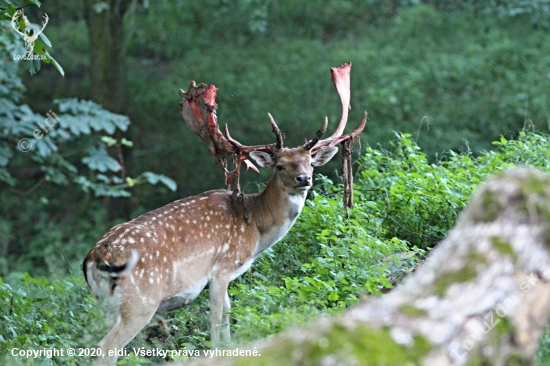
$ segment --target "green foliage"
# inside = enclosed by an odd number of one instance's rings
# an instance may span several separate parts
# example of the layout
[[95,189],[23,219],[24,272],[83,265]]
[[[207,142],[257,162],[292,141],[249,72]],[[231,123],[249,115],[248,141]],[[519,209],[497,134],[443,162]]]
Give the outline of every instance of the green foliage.
[[[386,147],[396,130],[413,135],[430,161],[447,150],[471,152],[475,156],[492,147],[491,142],[503,135],[509,138],[516,136],[518,130],[532,125],[539,130],[547,129],[550,106],[548,95],[548,70],[550,66],[550,41],[548,32],[534,27],[524,15],[497,17],[487,1],[486,10],[464,6],[442,11],[445,2],[434,2],[434,6],[427,5],[392,7],[390,2],[384,2],[383,26],[369,20],[376,17],[373,2],[329,2],[326,7],[307,2],[277,1],[268,4],[268,32],[244,36],[241,28],[226,26],[223,19],[195,2],[178,3],[160,1],[134,14],[137,23],[134,36],[128,39],[129,76],[135,131],[134,142],[140,146],[138,169],[143,170],[159,161],[169,170],[174,172],[176,181],[186,181],[184,195],[221,187],[222,173],[209,171],[200,179],[190,179],[196,166],[212,164],[203,143],[187,129],[174,108],[179,99],[175,91],[185,89],[190,80],[215,84],[219,89],[217,101],[219,121],[222,125],[227,123],[236,139],[249,144],[258,144],[273,140],[265,113],[270,111],[286,135],[285,146],[297,146],[318,129],[325,116],[329,116],[329,131],[340,117],[340,104],[329,79],[328,68],[352,60],[352,107],[348,124],[350,129],[359,122],[364,110],[369,111],[369,121],[362,139],[373,146],[379,143]],[[351,12],[362,21],[337,21]],[[321,171],[327,175],[337,167],[336,161]],[[341,23],[344,29],[328,31]],[[248,178],[246,173],[242,180],[249,182],[257,177]],[[188,21],[178,21],[180,16],[189,17]],[[187,153],[182,157],[182,145]],[[153,209],[153,202],[146,202]]]
[[[37,72],[41,62],[14,62],[13,54],[24,54],[24,44],[8,23],[16,8],[38,1],[10,0],[0,14],[7,21],[0,24],[0,264],[0,275],[6,274],[15,288],[0,287],[1,297],[18,299],[18,307],[0,307],[0,318],[14,322],[48,299],[63,304],[68,311],[80,310],[75,321],[60,313],[56,324],[48,314],[28,315],[16,337],[0,323],[0,333],[9,345],[19,345],[17,338],[24,334],[29,347],[78,344],[89,347],[102,337],[106,329],[89,326],[99,315],[81,281],[33,282],[28,278],[16,286],[17,276],[28,270],[34,275],[59,275],[69,270],[77,271],[85,252],[114,222],[107,220],[108,200],[95,197],[129,197],[137,209],[134,216],[174,199],[177,182],[186,182],[178,197],[221,186],[221,171],[195,172],[212,163],[203,143],[188,131],[177,112],[177,88],[185,88],[190,79],[219,86],[218,100],[220,124],[228,123],[234,137],[250,145],[272,140],[266,113],[270,110],[288,137],[284,145],[296,146],[312,135],[327,114],[332,126],[340,115],[339,102],[328,77],[328,67],[353,61],[351,126],[367,108],[370,118],[364,139],[371,144],[359,160],[355,188],[356,206],[349,221],[343,219],[336,176],[322,177],[296,225],[283,241],[258,259],[252,269],[231,285],[233,329],[237,343],[269,335],[321,313],[336,312],[355,303],[361,295],[383,293],[445,235],[474,189],[487,175],[515,164],[529,164],[549,171],[548,135],[517,131],[521,128],[547,129],[550,106],[548,91],[550,41],[548,32],[549,0],[448,1],[444,0],[369,0],[307,1],[285,0],[192,1],[179,2],[166,0],[133,2],[124,19],[130,117],[114,114],[85,99],[89,97],[88,32],[82,19],[82,2],[48,1],[47,13],[58,21],[47,24],[48,39],[41,34],[33,51],[48,58],[53,43],[69,77],[62,79],[54,68],[46,68],[23,84],[17,68]],[[205,293],[185,309],[169,315],[170,337],[152,337],[143,331],[131,345],[155,345],[169,349],[191,349],[208,347]],[[59,121],[47,134],[39,127],[54,104]],[[133,147],[133,164],[131,177],[123,169],[120,149]],[[16,148],[22,137],[31,140],[33,148],[26,154]],[[549,348],[547,335],[540,350],[540,365],[545,364]],[[255,176],[243,181],[246,192],[256,190]],[[136,365],[148,360],[128,356],[122,363]],[[171,173],[172,178],[149,172],[152,166]],[[25,8],[30,19],[40,19],[33,6]],[[132,119],[133,136],[120,137]],[[45,135],[39,139],[32,137],[36,129]],[[53,364],[75,362],[57,359]],[[335,162],[322,172],[332,172]],[[73,325],[82,338],[71,332]],[[24,18],[17,23],[23,31]],[[68,291],[59,295],[61,285]],[[62,312],[59,306],[49,312]]]
[[[42,27],[36,24],[30,23],[22,10],[31,4],[40,8],[41,4],[38,0],[4,0],[5,7],[0,7],[0,35],[5,32],[8,28],[2,20],[13,22],[18,31],[23,33],[32,39],[34,34],[41,31]],[[50,55],[49,50],[52,46],[50,41],[42,31],[33,42],[32,53],[19,47],[17,54],[26,57],[21,60],[24,67],[32,75],[37,73],[41,67],[41,61],[48,63],[52,63],[59,73],[64,77],[64,71],[60,64]],[[25,47],[32,46],[26,42]],[[26,38],[23,42],[25,44]]]
[[2,319],[0,323],[0,363],[7,365],[83,365],[82,358],[75,357],[55,357],[50,360],[44,357],[26,359],[22,357],[11,357],[12,348],[16,348],[20,350],[62,349],[88,347],[96,341],[89,335],[93,332],[101,332],[103,328],[103,318],[98,308],[98,304],[90,295],[82,280],[73,278],[57,281],[51,281],[33,278],[25,273],[15,287],[3,282],[0,276],[0,296],[3,300],[0,304],[0,315]]
[[519,164],[534,166],[550,172],[549,153],[549,140],[547,135],[538,134],[521,131],[516,140],[508,140],[504,137],[493,143],[499,149],[485,153],[477,158],[469,152],[462,154],[451,152],[437,163],[430,163],[426,156],[407,134],[398,134],[395,142],[391,143],[392,150],[375,150],[369,147],[361,158],[357,181],[355,187],[358,192],[357,199],[369,207],[378,211],[383,218],[381,226],[383,236],[389,238],[396,236],[417,247],[426,249],[433,246],[444,237],[469,199],[472,192],[489,174]]
[[[276,333],[292,325],[306,321],[319,314],[336,313],[356,303],[361,296],[380,293],[395,284],[394,278],[401,277],[425,255],[425,251],[416,247],[415,243],[426,247],[435,243],[412,232],[422,227],[422,233],[439,239],[453,224],[474,188],[490,174],[516,164],[525,164],[550,171],[549,155],[550,135],[522,131],[514,141],[502,138],[494,143],[496,149],[476,158],[470,154],[453,153],[431,164],[408,134],[397,134],[391,150],[377,150],[367,146],[358,164],[355,189],[355,207],[351,212],[351,218],[346,221],[340,202],[340,186],[321,176],[296,224],[283,240],[258,258],[250,270],[230,285],[232,331],[235,345]],[[0,285],[0,296],[7,299],[0,307],[0,317],[7,320],[0,323],[4,343],[0,342],[0,354],[8,354],[13,347],[29,349],[61,347],[89,347],[99,340],[106,331],[95,304],[81,280],[70,279],[61,281],[36,280],[25,274],[20,285],[14,274],[10,281],[18,285]],[[207,294],[203,293],[193,303],[181,310],[166,315],[171,335],[156,334],[152,328],[142,332],[127,347],[128,351],[135,347],[191,350],[209,347],[208,335]],[[121,360],[121,364],[135,365],[164,361],[157,358],[147,359],[133,355]],[[542,340],[539,356],[540,365],[545,364],[548,352],[548,336]],[[54,358],[53,364],[71,365],[76,359]],[[65,242],[64,238],[44,237],[46,241]],[[3,363],[22,362],[6,355]],[[77,231],[89,232],[91,228],[82,228]],[[87,359],[78,359],[79,365]]]

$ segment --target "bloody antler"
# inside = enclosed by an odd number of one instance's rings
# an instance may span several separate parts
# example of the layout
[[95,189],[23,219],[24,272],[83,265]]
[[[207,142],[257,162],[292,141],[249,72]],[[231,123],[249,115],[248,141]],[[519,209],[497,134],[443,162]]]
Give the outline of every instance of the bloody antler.
[[[180,90],[182,116],[188,127],[202,139],[208,146],[209,151],[215,158],[217,162],[221,162],[224,168],[228,189],[234,180],[234,195],[240,194],[239,181],[239,172],[242,162],[257,171],[255,167],[247,158],[249,153],[253,151],[263,151],[273,154],[282,148],[284,135],[280,131],[272,116],[268,114],[277,142],[272,144],[252,146],[243,145],[230,136],[227,124],[225,128],[225,136],[221,133],[217,121],[215,100],[217,89],[214,85],[196,84],[192,81],[187,92]],[[326,117],[322,128],[316,132],[314,138],[303,145],[304,149],[309,150],[314,154],[324,147],[342,144],[342,175],[344,186],[343,199],[346,213],[349,217],[349,208],[353,208],[353,179],[351,157],[353,142],[359,139],[359,135],[366,125],[367,117],[366,111],[362,121],[358,128],[350,134],[342,136],[347,122],[350,105],[350,80],[351,62],[336,68],[331,68],[331,79],[335,86],[340,97],[342,105],[342,115],[339,123],[333,134],[326,139],[321,140],[322,135],[326,132],[328,121]],[[236,169],[230,172],[227,168],[227,159],[231,155]]]
[[350,81],[351,63],[348,63],[336,68],[331,68],[331,79],[335,86],[340,97],[342,106],[342,113],[340,121],[336,129],[332,135],[326,139],[320,140],[320,138],[326,130],[327,120],[326,118],[322,129],[317,132],[315,137],[304,145],[303,148],[310,150],[314,153],[324,146],[334,146],[345,141],[350,140],[357,139],[359,135],[365,127],[367,119],[366,111],[363,121],[355,131],[348,135],[342,136],[344,130],[346,126],[348,117],[348,112],[351,107],[350,104]]
[[334,146],[338,144],[342,144],[342,177],[344,186],[343,193],[343,205],[349,218],[349,208],[353,208],[353,177],[351,155],[354,140],[359,140],[359,135],[363,130],[366,124],[368,116],[366,112],[362,121],[358,128],[350,134],[342,136],[344,130],[348,119],[348,112],[350,108],[350,79],[351,63],[347,63],[337,68],[331,68],[331,79],[335,86],[340,97],[342,106],[342,113],[340,121],[336,129],[332,135],[326,139],[320,140],[327,127],[327,117],[322,128],[318,130],[314,138],[306,143],[302,148],[311,150],[313,154],[323,147],[328,146]]
[[[195,82],[191,81],[187,93],[180,89],[179,93],[182,99],[180,105],[182,116],[189,129],[200,137],[208,146],[208,150],[214,157],[223,166],[226,178],[226,184],[229,190],[231,183],[234,183],[234,188],[235,192],[240,193],[239,179],[239,171],[243,160],[248,167],[258,171],[254,165],[247,158],[248,154],[253,151],[263,151],[273,154],[282,148],[284,137],[271,115],[269,115],[271,125],[276,136],[277,142],[272,144],[252,146],[246,146],[233,139],[230,135],[226,124],[224,137],[218,126],[216,113],[217,105],[215,101],[218,89],[213,85],[201,84],[197,86]],[[227,169],[227,159],[232,155],[235,168],[232,172]]]

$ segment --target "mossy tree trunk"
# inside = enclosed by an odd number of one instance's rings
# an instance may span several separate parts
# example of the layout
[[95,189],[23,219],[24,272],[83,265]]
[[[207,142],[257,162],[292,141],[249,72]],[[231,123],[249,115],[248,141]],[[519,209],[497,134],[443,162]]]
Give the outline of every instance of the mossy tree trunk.
[[397,288],[381,298],[369,299],[333,318],[326,318],[302,327],[290,330],[270,340],[257,342],[246,348],[255,348],[261,355],[256,357],[231,357],[195,360],[192,365],[427,365],[532,365],[550,311],[550,179],[544,173],[526,168],[514,168],[489,180],[481,187],[446,238],[433,252],[423,265]]
[[[90,40],[90,66],[91,98],[105,109],[116,113],[127,114],[127,103],[128,99],[126,83],[123,18],[130,4],[130,0],[109,0],[105,1],[91,0],[84,0],[84,12]],[[129,218],[131,209],[128,199],[121,198],[117,199],[109,198],[108,202],[110,219],[121,218]],[[131,152],[127,147],[121,146],[118,156],[122,158],[123,170],[122,179],[131,172]],[[131,124],[124,135],[131,140]],[[117,130],[115,137],[120,140],[123,136],[122,132]]]

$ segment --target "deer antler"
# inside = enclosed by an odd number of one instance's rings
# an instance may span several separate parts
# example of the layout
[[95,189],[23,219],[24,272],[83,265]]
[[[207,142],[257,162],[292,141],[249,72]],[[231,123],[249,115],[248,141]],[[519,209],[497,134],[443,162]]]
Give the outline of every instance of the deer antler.
[[41,30],[35,33],[33,29],[33,35],[27,38],[29,39],[26,41],[30,43],[36,41],[39,35],[42,33],[46,26],[49,20],[49,18],[45,12],[44,19],[45,17],[45,21]]
[[[215,102],[217,91],[218,89],[213,85],[201,84],[197,86],[195,82],[191,81],[187,93],[180,89],[179,93],[182,99],[180,106],[182,116],[189,129],[200,137],[208,146],[208,151],[213,155],[217,162],[222,163],[226,177],[226,184],[228,188],[234,180],[234,187],[235,192],[240,193],[239,181],[239,172],[241,164],[244,160],[247,167],[255,168],[253,164],[247,160],[248,154],[253,151],[262,151],[274,154],[283,147],[283,140],[284,136],[280,131],[276,123],[270,114],[268,114],[273,131],[276,136],[277,142],[272,144],[252,146],[243,145],[231,137],[227,125],[225,127],[225,137],[221,132],[218,125],[216,112],[217,106]],[[227,169],[227,159],[232,156],[235,168],[232,172]]]
[[15,12],[11,20],[11,24],[13,29],[23,37],[26,39],[28,37],[26,33],[22,32],[19,30],[17,25],[16,22],[17,15],[19,14],[19,17],[23,19],[24,15],[23,11],[21,10],[19,10]]
[[304,149],[311,150],[313,154],[324,146],[334,146],[338,144],[342,144],[342,177],[344,185],[343,196],[343,201],[347,216],[349,217],[349,208],[353,208],[353,176],[351,158],[351,152],[354,141],[359,140],[359,135],[363,130],[366,124],[368,117],[366,111],[362,121],[358,128],[350,134],[342,136],[344,130],[347,123],[349,109],[351,108],[350,103],[350,82],[351,62],[336,68],[331,68],[331,79],[335,86],[340,97],[342,106],[342,113],[340,121],[336,129],[332,135],[326,139],[320,140],[327,128],[328,120],[326,117],[322,128],[318,130],[314,138],[303,145]]
[[349,109],[351,109],[350,102],[350,81],[351,63],[347,63],[339,67],[331,68],[331,79],[335,86],[340,97],[342,106],[342,113],[340,121],[336,129],[332,135],[326,139],[320,140],[321,136],[325,133],[328,121],[326,117],[322,130],[318,130],[315,137],[302,146],[304,147],[302,148],[310,150],[314,153],[324,146],[334,146],[344,141],[357,138],[364,128],[366,124],[367,118],[366,112],[363,120],[357,129],[351,134],[343,136],[342,135],[347,123]]
[[21,10],[17,10],[14,14],[11,21],[11,24],[14,30],[22,36],[27,45],[27,53],[31,53],[33,50],[35,41],[37,40],[38,36],[42,33],[46,26],[49,20],[47,14],[44,15],[45,21],[41,30],[37,32],[33,30],[33,35],[28,35],[25,31],[21,32],[18,28],[16,21],[17,15],[18,13],[20,18],[24,19],[24,12]]
[[[201,84],[197,86],[192,80],[186,93],[180,89],[180,95],[183,101],[180,105],[182,116],[190,130],[199,136],[208,146],[209,152],[215,157],[216,161],[222,163],[226,178],[226,184],[228,189],[234,180],[234,194],[240,194],[239,179],[239,171],[243,160],[248,167],[255,167],[252,163],[246,159],[251,151],[263,151],[273,154],[282,148],[284,135],[280,131],[272,116],[268,114],[277,142],[272,144],[252,146],[243,145],[231,137],[226,124],[224,137],[218,126],[216,111],[217,106],[215,102],[217,88],[213,85]],[[336,68],[331,68],[331,78],[341,99],[342,107],[342,115],[339,123],[335,131],[329,138],[321,140],[322,135],[326,132],[328,121],[326,117],[322,128],[316,132],[314,138],[303,145],[304,149],[309,150],[314,154],[323,147],[342,144],[342,175],[344,183],[344,191],[343,196],[345,210],[349,217],[348,209],[353,207],[353,192],[352,188],[353,180],[351,158],[351,151],[353,143],[364,129],[367,119],[366,111],[362,121],[358,128],[350,134],[342,136],[347,122],[350,105],[350,80],[351,62]],[[227,168],[227,158],[232,157],[236,169],[230,172]]]

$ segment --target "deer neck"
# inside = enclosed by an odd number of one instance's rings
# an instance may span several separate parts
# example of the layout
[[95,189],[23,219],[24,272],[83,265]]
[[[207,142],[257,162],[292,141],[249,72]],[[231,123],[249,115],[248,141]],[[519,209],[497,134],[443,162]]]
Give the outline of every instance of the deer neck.
[[302,210],[307,195],[307,191],[297,192],[289,192],[275,174],[261,193],[250,195],[245,200],[245,206],[251,219],[249,222],[257,227],[260,237],[254,254],[257,255],[264,251],[280,240],[289,230],[292,226]]

